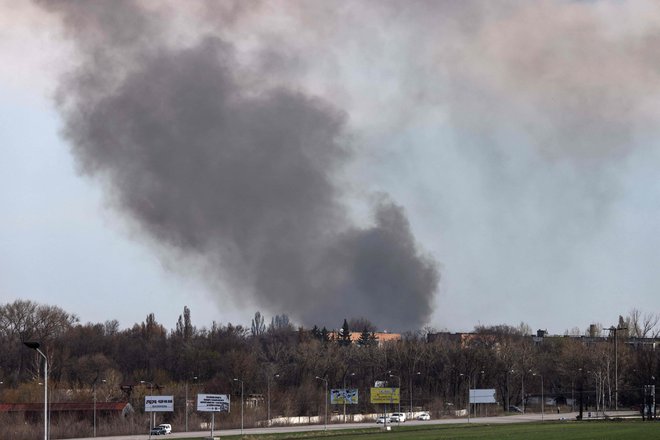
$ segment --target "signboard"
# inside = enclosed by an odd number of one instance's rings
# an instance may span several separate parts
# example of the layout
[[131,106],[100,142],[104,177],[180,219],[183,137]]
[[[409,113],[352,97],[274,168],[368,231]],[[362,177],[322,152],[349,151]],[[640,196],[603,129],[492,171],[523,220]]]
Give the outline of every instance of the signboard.
[[490,403],[497,403],[496,396],[496,389],[470,389],[469,398],[469,403],[473,404]]
[[230,395],[214,394],[197,394],[197,410],[204,412],[230,412]]
[[358,404],[358,389],[332,389],[330,396],[331,404]]
[[371,387],[371,403],[375,404],[379,404],[400,403],[400,388],[387,388]]
[[145,396],[145,412],[174,412],[174,401],[173,396]]

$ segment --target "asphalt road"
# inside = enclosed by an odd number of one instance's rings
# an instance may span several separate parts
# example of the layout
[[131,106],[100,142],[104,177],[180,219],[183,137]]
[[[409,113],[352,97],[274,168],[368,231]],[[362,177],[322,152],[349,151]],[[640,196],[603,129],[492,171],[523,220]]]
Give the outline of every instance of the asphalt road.
[[[532,414],[520,414],[507,416],[485,417],[470,418],[470,423],[489,424],[520,423],[542,421],[541,414],[536,413]],[[255,434],[277,433],[311,431],[323,431],[326,427],[322,425],[305,425],[278,427],[244,429],[244,435]],[[205,431],[185,432],[174,432],[166,436],[152,436],[153,439],[205,438],[210,436],[210,430]],[[411,420],[400,425],[412,426],[416,425],[443,424],[462,424],[467,423],[467,418],[458,418],[456,419],[441,419],[426,421]],[[343,424],[339,423],[327,425],[327,430],[355,429],[381,426],[374,423],[349,423]],[[150,437],[146,435],[117,436],[75,439],[76,440],[146,440]],[[542,420],[576,420],[577,412],[572,413],[545,413]],[[222,437],[232,435],[241,435],[241,429],[222,429],[214,431],[214,436]],[[618,413],[608,412],[609,417],[622,417],[639,415],[635,412],[627,411],[619,411]],[[391,424],[395,430],[398,424]]]

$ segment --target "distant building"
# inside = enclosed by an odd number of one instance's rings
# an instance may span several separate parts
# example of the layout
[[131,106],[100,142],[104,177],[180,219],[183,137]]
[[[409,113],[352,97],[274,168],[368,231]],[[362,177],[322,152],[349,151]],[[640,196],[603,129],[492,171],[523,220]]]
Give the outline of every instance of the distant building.
[[[399,341],[402,339],[400,333],[390,333],[386,331],[384,332],[370,332],[376,340],[378,347],[382,347],[387,342]],[[350,338],[352,343],[356,345],[361,336],[362,332],[355,331],[350,333]],[[330,340],[335,341],[340,339],[340,335],[338,331],[333,330],[329,334]]]

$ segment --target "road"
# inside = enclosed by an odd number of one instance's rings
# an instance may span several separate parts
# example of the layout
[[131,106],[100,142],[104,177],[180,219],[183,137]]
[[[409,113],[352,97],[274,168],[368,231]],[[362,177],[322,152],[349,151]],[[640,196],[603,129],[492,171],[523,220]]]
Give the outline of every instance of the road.
[[[536,422],[541,421],[541,414],[535,413],[533,414],[521,414],[506,416],[484,417],[470,418],[470,423],[481,424],[495,424]],[[312,431],[322,431],[326,428],[322,425],[307,425],[261,428],[254,428],[244,429],[244,435]],[[424,425],[461,424],[467,423],[466,417],[456,419],[441,419],[426,421],[413,420],[405,423],[406,426]],[[198,438],[210,437],[210,430],[205,431],[185,432],[174,432],[166,437],[152,436],[152,439],[167,438],[165,439]],[[343,424],[339,423],[327,425],[327,430],[356,429],[380,426],[373,423],[349,423]],[[75,440],[148,440],[149,435],[140,435],[118,436],[74,439]],[[578,413],[545,413],[543,419],[547,421],[565,419],[574,421]],[[223,437],[233,435],[240,435],[240,429],[222,429],[214,431],[214,436]],[[639,415],[638,413],[629,411],[619,411],[618,413],[608,412],[609,417],[622,417]],[[396,422],[392,426],[397,427]]]

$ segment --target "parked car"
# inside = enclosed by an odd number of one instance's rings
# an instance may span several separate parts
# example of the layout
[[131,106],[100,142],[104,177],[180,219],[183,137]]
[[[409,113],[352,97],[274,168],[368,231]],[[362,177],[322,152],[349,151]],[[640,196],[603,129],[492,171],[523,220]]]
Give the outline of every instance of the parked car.
[[523,413],[523,412],[519,407],[515,406],[509,406],[509,412],[519,413]]
[[157,428],[160,427],[164,428],[166,432],[166,434],[171,434],[172,430],[171,424],[159,424],[157,427]]
[[391,422],[402,423],[406,421],[406,417],[405,413],[392,413],[390,417],[390,420]]
[[425,421],[430,420],[430,414],[427,412],[422,412],[417,416],[417,420],[420,420]]
[[391,418],[388,416],[379,416],[376,421],[377,424],[391,423]]
[[167,433],[166,429],[165,428],[161,426],[157,426],[157,427],[152,428],[150,432],[150,435],[166,435]]

